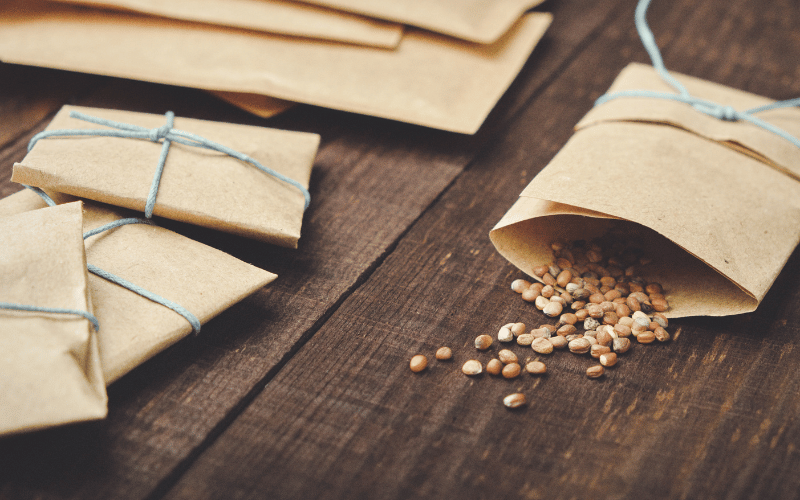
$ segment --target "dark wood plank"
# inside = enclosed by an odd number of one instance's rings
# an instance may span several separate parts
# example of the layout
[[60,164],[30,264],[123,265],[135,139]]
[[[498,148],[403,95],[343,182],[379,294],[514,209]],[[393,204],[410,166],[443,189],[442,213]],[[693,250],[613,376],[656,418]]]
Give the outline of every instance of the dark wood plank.
[[0,496],[55,498],[127,498],[158,497],[232,421],[305,341],[314,335],[351,292],[359,287],[411,225],[476,156],[483,146],[505,132],[509,118],[520,112],[535,93],[564,66],[566,61],[601,24],[615,2],[571,1],[552,5],[559,23],[525,67],[521,76],[478,134],[468,137],[304,106],[268,122],[240,116],[190,90],[117,81],[78,103],[159,112],[161,103],[169,104],[179,115],[257,123],[322,133],[323,141],[312,178],[312,206],[304,222],[304,233],[299,251],[285,250],[175,224],[170,226],[280,275],[276,282],[206,325],[200,339],[187,339],[110,387],[110,415],[104,422],[4,440],[0,456]]
[[[486,235],[523,187],[566,141],[573,125],[630,59],[647,60],[630,28],[634,1],[630,1],[603,33],[523,111],[504,138],[485,152],[411,229],[382,264],[343,304],[181,479],[166,498],[797,498],[800,481],[794,471],[800,466],[800,357],[800,291],[795,283],[800,267],[800,251],[796,251],[758,312],[735,318],[673,320],[674,343],[636,348],[601,381],[589,381],[582,375],[590,360],[563,353],[549,357],[550,374],[538,380],[527,376],[512,382],[489,377],[469,379],[459,372],[460,363],[469,358],[489,359],[470,345],[477,334],[494,332],[507,321],[543,322],[545,318],[507,289],[511,280],[520,274],[495,253]],[[776,98],[800,96],[800,80],[794,78],[800,53],[795,32],[798,6],[786,0],[766,5],[756,0],[697,2],[688,0],[656,4],[650,20],[672,68]],[[433,362],[427,371],[415,376],[407,368],[409,357],[419,352],[431,354],[443,344],[455,350],[455,362]],[[532,401],[523,411],[509,412],[499,402],[504,395],[521,389]],[[698,42],[698,37],[718,25],[709,42]],[[757,46],[760,57],[746,57]],[[514,347],[524,357],[533,352]]]

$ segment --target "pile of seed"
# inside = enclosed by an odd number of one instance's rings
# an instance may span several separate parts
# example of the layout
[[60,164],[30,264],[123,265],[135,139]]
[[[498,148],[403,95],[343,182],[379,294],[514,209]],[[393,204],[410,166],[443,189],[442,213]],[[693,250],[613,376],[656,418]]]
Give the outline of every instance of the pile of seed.
[[[641,251],[617,240],[600,239],[589,242],[553,243],[554,262],[534,268],[534,274],[541,282],[530,282],[521,278],[512,282],[511,288],[548,317],[559,319],[555,325],[545,324],[528,331],[524,323],[509,323],[499,329],[497,339],[501,344],[515,341],[518,345],[531,347],[537,354],[548,355],[559,349],[567,349],[576,355],[588,354],[600,363],[586,369],[587,378],[603,377],[606,368],[617,365],[618,356],[631,348],[631,336],[640,344],[669,341],[668,320],[662,313],[670,307],[660,284],[646,281],[638,276],[639,270],[649,263]],[[517,355],[508,349],[502,349],[485,365],[488,373],[510,379],[517,377],[522,371]],[[484,368],[480,361],[472,359],[463,364],[462,372],[470,377],[481,374]],[[515,393],[504,398],[504,404],[512,409],[525,404],[525,394]],[[532,375],[546,374],[546,365],[539,360],[526,363],[525,370]],[[482,351],[489,349],[493,343],[492,335],[480,335],[475,340],[475,348]],[[411,371],[422,371],[427,365],[427,358],[418,354],[411,361]],[[436,359],[450,359],[452,352],[446,347],[437,351]],[[448,357],[439,357],[444,349]]]

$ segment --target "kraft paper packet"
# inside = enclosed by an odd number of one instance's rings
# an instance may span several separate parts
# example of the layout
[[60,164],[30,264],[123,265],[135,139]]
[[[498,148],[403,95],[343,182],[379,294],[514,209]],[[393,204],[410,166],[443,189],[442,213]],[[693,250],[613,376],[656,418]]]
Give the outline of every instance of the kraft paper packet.
[[98,10],[88,10],[53,2],[11,0],[0,4],[0,60],[10,63],[27,64],[213,90],[257,94],[464,133],[474,133],[508,87],[551,22],[550,14],[534,13],[524,15],[501,39],[490,45],[478,45],[415,29],[408,29],[395,51],[282,36]]
[[[295,187],[260,171],[251,165],[221,153],[173,143],[168,154],[154,210],[156,215],[236,234],[295,249],[300,235],[305,201],[302,193]],[[14,166],[13,181],[143,212],[162,144],[138,139],[97,137],[42,138],[22,161]],[[297,181],[307,188],[320,137],[314,134],[175,117],[174,128],[193,133],[232,148]],[[165,124],[165,116],[116,110],[63,106],[46,129],[109,129],[69,116],[70,111],[76,110],[88,115],[151,128]]]
[[[800,240],[800,181],[800,153],[789,142],[742,122],[725,122],[711,118],[677,102],[639,98],[621,98],[594,108],[578,124],[574,135],[546,167],[537,175],[489,235],[499,253],[531,276],[533,266],[552,261],[551,241],[595,238],[612,229],[637,235],[654,261],[642,274],[663,284],[671,307],[666,316],[679,317],[700,315],[719,316],[755,311]],[[773,102],[768,99],[698,79],[672,73],[696,96],[741,110]],[[669,91],[650,66],[635,64],[626,68],[609,90],[636,89]],[[800,110],[788,108],[761,113],[757,116],[795,135],[800,134]]]
[[373,0],[300,0],[310,3],[411,25],[470,41],[485,44],[494,42],[508,30],[511,26],[525,11],[542,3],[542,0],[395,0],[388,2],[377,2]]
[[[204,324],[223,311],[274,280],[276,276],[215,249],[163,228],[152,225],[134,224],[113,229],[85,240],[87,262],[185,307]],[[89,274],[88,282],[95,314],[101,326],[97,335],[103,375],[106,384],[110,384],[137,366],[191,333],[191,327],[184,317],[165,307],[93,274]],[[120,218],[136,216],[126,211],[86,200],[84,204],[84,232]],[[0,200],[0,216],[34,210],[45,206],[44,202],[31,190],[24,190]],[[65,202],[75,198],[51,193],[56,202]]]
[[104,8],[118,9],[174,19],[213,24],[293,36],[314,38],[386,48],[396,48],[402,34],[402,25],[340,11],[290,1],[274,0],[66,0],[57,0],[64,2]]
[[[82,316],[15,311],[0,309],[0,435],[34,430],[63,424],[105,418],[107,411],[107,398],[101,370],[97,339],[92,324]],[[43,307],[61,308],[91,312],[82,230],[81,204],[79,202],[8,217],[0,217],[0,301]]]

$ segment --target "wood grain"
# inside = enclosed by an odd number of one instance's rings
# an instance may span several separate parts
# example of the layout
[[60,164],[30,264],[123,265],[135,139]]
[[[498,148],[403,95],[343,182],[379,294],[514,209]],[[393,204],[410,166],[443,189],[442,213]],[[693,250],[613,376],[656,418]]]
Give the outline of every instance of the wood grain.
[[[183,116],[318,132],[324,138],[310,184],[313,198],[298,252],[174,223],[165,225],[280,275],[276,282],[205,325],[202,337],[180,342],[110,387],[110,415],[105,421],[0,439],[0,498],[555,498],[798,498],[800,454],[799,290],[800,252],[796,252],[757,312],[739,318],[676,320],[677,340],[667,345],[637,347],[599,382],[582,375],[590,361],[562,352],[547,358],[548,376],[507,381],[485,376],[470,380],[459,372],[460,363],[476,355],[471,340],[513,319],[536,325],[545,320],[507,288],[519,273],[494,251],[486,235],[523,188],[566,142],[573,126],[629,60],[648,61],[631,24],[635,0],[561,0],[546,2],[539,10],[554,12],[555,23],[477,136],[468,137],[302,105],[268,121],[252,117],[200,91],[1,64],[0,101],[0,115],[7,124],[0,138],[0,196],[19,188],[7,181],[11,161],[22,159],[27,141],[63,102],[161,113],[170,109]],[[800,96],[800,5],[792,0],[656,1],[648,17],[670,68],[775,98]],[[407,370],[410,356],[448,344],[455,352],[454,362],[434,362],[419,376]],[[503,396],[518,389],[529,395],[529,406],[512,413],[499,404]],[[515,347],[523,359],[535,353]]]
[[[544,322],[544,318],[508,290],[509,282],[520,274],[495,254],[485,235],[519,191],[567,140],[574,124],[630,58],[645,60],[636,38],[626,30],[633,2],[523,112],[503,139],[485,151],[412,228],[370,278],[354,292],[243,413],[193,465],[167,498],[481,498],[796,498],[800,481],[789,472],[800,465],[798,446],[800,400],[797,349],[800,345],[800,295],[795,284],[800,255],[797,251],[757,313],[735,318],[673,321],[678,340],[666,345],[636,347],[601,381],[590,381],[582,374],[591,361],[562,352],[547,359],[549,375],[508,381],[485,376],[472,380],[460,374],[459,365],[468,358],[490,359],[470,346],[476,334],[493,333],[506,321]],[[735,54],[747,46],[740,30],[728,29],[715,34],[716,57],[703,64],[682,57],[694,50],[698,34],[722,18],[727,26],[747,26],[751,44],[763,45],[757,34],[780,32],[780,13],[792,8],[785,3],[768,10],[755,1],[699,8],[692,2],[674,2],[669,7],[680,14],[667,15],[664,4],[652,15],[654,31],[681,23],[664,43],[668,66],[777,98],[800,93],[796,82],[787,89],[784,78],[758,79],[744,75],[763,72],[774,56],[739,61]],[[406,366],[411,356],[422,351],[430,357],[441,344],[454,348],[454,362],[432,362],[427,372],[414,376]],[[503,395],[521,389],[532,401],[523,411],[509,412],[499,403]],[[533,351],[514,348],[523,357],[534,357]],[[746,65],[746,72],[731,71],[731,65]],[[784,64],[787,75],[796,67]],[[655,21],[658,11],[666,21]]]

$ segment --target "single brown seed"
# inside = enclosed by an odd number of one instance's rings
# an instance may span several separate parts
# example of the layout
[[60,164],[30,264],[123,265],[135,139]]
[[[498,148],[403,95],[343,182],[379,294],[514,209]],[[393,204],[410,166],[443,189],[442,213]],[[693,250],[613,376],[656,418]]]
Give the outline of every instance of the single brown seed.
[[617,323],[619,324],[614,325],[614,330],[618,336],[619,337],[629,337],[631,334],[631,328],[621,323]]
[[621,298],[621,294],[616,289],[612,289],[604,294],[605,300],[611,302],[619,298]]
[[520,294],[529,288],[531,284],[529,281],[522,279],[517,279],[511,282],[511,289],[515,292]]
[[[612,290],[616,285],[616,279],[609,275],[607,275],[600,278],[601,285],[610,287]],[[605,271],[608,272],[608,270]]]
[[556,282],[560,287],[564,287],[571,281],[572,277],[572,273],[568,270],[562,270],[556,278]]
[[601,293],[593,293],[589,298],[589,302],[590,302],[594,304],[600,304],[600,303],[605,301],[605,296]]
[[539,292],[543,289],[544,286],[545,285],[539,282],[534,282],[531,286],[530,288]]
[[468,376],[472,376],[481,374],[483,369],[482,365],[479,361],[475,360],[469,360],[463,364],[462,368],[462,372]]
[[606,301],[604,301],[599,304],[605,313],[613,312],[615,310],[615,306],[612,302]]
[[603,354],[599,357],[599,363],[605,367],[609,367],[614,366],[617,362],[617,354],[612,352]]
[[412,357],[409,364],[411,371],[416,373],[420,372],[426,368],[428,361],[426,356],[419,354]]
[[549,274],[555,278],[561,273],[562,269],[558,266],[555,264],[551,263],[548,269]]
[[633,319],[630,317],[620,317],[619,325],[620,324],[621,324],[630,328],[633,324]]
[[534,336],[534,339],[541,338],[548,338],[552,335],[549,329],[542,328],[538,328],[531,331],[530,334]]
[[518,358],[516,354],[510,350],[506,349],[503,349],[498,352],[498,357],[500,361],[504,364],[514,363],[518,362]]
[[572,294],[573,298],[577,301],[587,301],[592,294],[590,291],[585,288],[577,288]]
[[659,312],[657,312],[653,314],[653,321],[657,322],[662,328],[667,328],[668,324],[668,319],[664,315]]
[[556,302],[551,302],[546,306],[544,307],[542,311],[546,316],[553,317],[558,316],[562,313],[563,309],[562,305]]
[[541,266],[537,266],[533,268],[533,274],[537,277],[541,278],[548,272],[549,266],[543,265]]
[[480,335],[475,338],[474,344],[477,349],[481,350],[485,350],[489,348],[492,344],[493,340],[491,336],[483,334],[485,335]]
[[570,294],[566,292],[562,292],[559,296],[560,298],[563,302],[563,304],[571,304],[573,303],[573,299],[571,295]]
[[503,404],[507,407],[512,409],[521,407],[521,406],[525,405],[526,401],[524,394],[520,393],[515,393],[507,396],[503,398]]
[[503,364],[499,359],[491,359],[486,366],[486,370],[489,374],[494,375],[498,375],[502,372]]
[[577,333],[577,329],[574,325],[568,324],[561,326],[557,331],[557,335],[564,336],[572,334]]
[[611,334],[607,330],[603,330],[597,332],[596,338],[599,345],[604,346],[608,346],[612,344],[613,338]]
[[654,330],[654,335],[657,340],[661,342],[666,342],[666,341],[670,340],[670,336],[668,332],[663,328],[659,326]]
[[583,354],[589,351],[592,344],[587,338],[584,337],[571,340],[568,345],[570,351],[577,354]]
[[639,311],[641,310],[641,306],[638,300],[634,297],[630,295],[627,298],[626,304],[630,310],[634,312]]
[[546,324],[544,324],[539,326],[540,329],[544,329],[548,330],[551,334],[554,334],[557,329],[554,325]]
[[555,290],[552,285],[547,285],[542,288],[541,295],[546,298],[549,299],[555,295]]
[[601,377],[604,373],[604,367],[601,365],[595,365],[588,368],[586,372],[587,377],[595,379]]
[[502,370],[502,376],[507,379],[515,378],[519,375],[521,371],[521,366],[517,363],[511,363],[504,366]]
[[578,309],[580,310],[576,310],[575,315],[579,322],[585,321],[588,317],[588,311],[585,309]]
[[542,310],[550,303],[549,299],[546,298],[540,295],[540,296],[535,299],[534,303],[536,308],[541,311]]
[[614,312],[606,312],[603,317],[602,323],[608,325],[612,325],[612,326],[617,324],[619,320],[619,316]]
[[663,287],[658,283],[649,283],[645,288],[646,293],[651,294],[663,294]]
[[513,340],[514,336],[510,328],[504,326],[499,331],[497,337],[499,342],[509,342]]
[[521,293],[521,297],[523,301],[530,302],[534,302],[540,295],[540,291],[532,287],[525,290]]
[[562,257],[557,259],[556,261],[556,265],[563,269],[565,269],[572,268],[573,264],[569,259],[564,257],[562,253]]
[[517,337],[517,342],[518,344],[523,346],[527,346],[531,345],[531,344],[535,338],[533,334],[522,334]]
[[544,363],[537,361],[533,361],[526,364],[526,371],[533,375],[540,375],[546,373],[546,366]]
[[640,291],[636,291],[638,292],[633,292],[628,296],[634,298],[639,301],[640,304],[644,302],[645,302],[649,301],[649,297],[644,293]]
[[565,300],[559,295],[555,295],[549,299],[551,300],[549,301],[559,303],[562,307],[563,308],[566,304]]
[[628,316],[630,316],[631,312],[630,308],[628,307],[626,303],[621,303],[623,304],[616,303],[615,306],[615,311],[618,317],[620,318]]
[[554,348],[559,349],[561,349],[567,346],[567,341],[565,337],[561,336],[555,336],[557,337],[552,337],[548,339],[550,341]]
[[551,286],[556,285],[556,281],[554,277],[548,272],[549,273],[545,273],[542,277],[542,280],[545,285],[549,285]]
[[604,314],[603,308],[597,303],[592,303],[587,305],[586,309],[590,317],[596,319],[602,318]]
[[644,292],[644,288],[638,283],[632,281],[629,284],[630,293]]
[[553,352],[554,347],[548,338],[536,338],[531,344],[532,349],[536,352],[540,354],[549,354]]
[[[594,277],[584,277],[584,282],[586,286],[586,288],[590,290],[590,291],[593,289],[597,290],[597,287],[600,286],[600,280]],[[593,288],[588,288],[591,287]]]
[[665,299],[658,298],[656,299],[652,299],[650,302],[654,310],[660,312],[666,311],[669,307],[669,302]]
[[518,323],[514,323],[510,328],[512,334],[516,336],[525,333],[526,327],[527,326],[523,323],[519,322]]
[[631,346],[631,341],[627,338],[616,338],[612,343],[612,348],[614,352],[620,353],[624,353],[628,351]]
[[560,316],[559,322],[563,323],[566,325],[573,325],[578,321],[577,316],[573,313],[565,313]]
[[649,331],[645,331],[636,336],[637,341],[644,344],[651,343],[655,340],[655,335],[654,333]]
[[652,303],[652,300],[659,299],[665,299],[666,297],[662,294],[649,294],[649,299]]
[[603,345],[597,344],[591,346],[590,351],[590,355],[594,358],[599,358],[603,354],[611,352],[611,348]]
[[573,334],[563,337],[567,342],[567,343],[571,342],[571,341],[579,338],[583,338],[583,335],[581,334]]
[[651,321],[649,325],[648,329],[652,331],[656,331],[654,330],[659,327],[661,326],[656,322],[655,321]]
[[452,358],[452,350],[448,347],[441,347],[436,351],[435,356],[435,358],[440,361],[449,360]]
[[596,338],[593,336],[588,335],[584,335],[584,338],[589,341],[591,345],[594,345],[598,343]]

